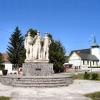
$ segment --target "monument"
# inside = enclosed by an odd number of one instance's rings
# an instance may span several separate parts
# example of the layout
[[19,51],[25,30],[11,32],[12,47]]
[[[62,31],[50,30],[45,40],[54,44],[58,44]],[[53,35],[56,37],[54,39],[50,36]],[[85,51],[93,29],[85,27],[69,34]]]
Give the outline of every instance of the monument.
[[26,50],[26,58],[24,64],[23,62],[22,70],[22,74],[15,75],[11,75],[3,76],[1,78],[1,83],[7,85],[9,85],[15,87],[56,87],[67,86],[72,83],[73,83],[72,75],[70,74],[64,74],[66,75],[60,74],[54,74],[53,68],[53,64],[49,63],[49,47],[51,43],[51,42],[50,38],[49,38],[47,33],[46,32],[44,38],[43,39],[40,35],[40,31],[39,33],[38,31],[34,38],[32,37],[31,36],[30,31],[26,37],[25,36],[24,46]]
[[49,61],[49,47],[51,43],[51,41],[49,37],[48,38],[48,33],[45,33],[45,34],[44,38],[41,38],[40,34],[38,31],[34,38],[32,37],[31,36],[30,32],[29,32],[27,37],[25,39],[24,46],[26,50],[26,56],[25,63],[23,65],[23,74],[25,75],[40,76],[48,75],[53,74],[53,64],[50,64]]
[[49,37],[48,38],[48,33],[45,33],[45,37],[43,38],[42,39],[39,32],[37,32],[37,36],[36,34],[34,38],[32,37],[31,36],[30,32],[29,32],[27,37],[25,39],[24,46],[26,50],[26,57],[25,62],[49,62],[49,47],[51,43],[51,41]]

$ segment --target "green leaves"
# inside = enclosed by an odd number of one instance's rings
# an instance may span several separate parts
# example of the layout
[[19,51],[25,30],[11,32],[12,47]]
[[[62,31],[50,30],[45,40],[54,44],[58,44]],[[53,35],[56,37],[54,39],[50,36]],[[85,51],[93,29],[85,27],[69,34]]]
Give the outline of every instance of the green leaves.
[[[30,28],[27,32],[28,33],[29,31],[32,37],[33,37],[37,34],[37,30]],[[24,35],[27,36],[27,35],[28,34]]]
[[21,34],[21,32],[17,26],[15,30],[11,35],[9,45],[7,49],[8,51],[9,61],[14,64],[17,65],[19,65],[15,67],[17,67],[23,63],[25,58],[25,54],[24,43],[24,38]]
[[[54,70],[54,72],[57,73],[58,72],[62,72],[63,70],[63,65],[65,61],[65,52],[64,48],[60,42],[61,41],[56,41],[52,39],[52,42],[50,46],[49,55],[50,63],[53,63],[54,68],[53,66]],[[51,37],[52,37],[52,36],[51,35]]]

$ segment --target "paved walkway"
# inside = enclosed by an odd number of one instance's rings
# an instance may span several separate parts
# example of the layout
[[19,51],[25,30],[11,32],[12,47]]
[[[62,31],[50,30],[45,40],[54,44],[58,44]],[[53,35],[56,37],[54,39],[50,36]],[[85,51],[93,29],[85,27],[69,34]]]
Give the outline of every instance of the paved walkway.
[[100,81],[96,81],[80,80],[75,80],[73,84],[69,85],[68,87],[64,87],[50,88],[21,88],[17,87],[19,88],[9,86],[5,86],[1,84],[0,85],[0,96],[8,96],[12,97],[11,100],[91,100],[86,98],[87,97],[82,96],[82,94],[90,93],[91,92],[100,91]]

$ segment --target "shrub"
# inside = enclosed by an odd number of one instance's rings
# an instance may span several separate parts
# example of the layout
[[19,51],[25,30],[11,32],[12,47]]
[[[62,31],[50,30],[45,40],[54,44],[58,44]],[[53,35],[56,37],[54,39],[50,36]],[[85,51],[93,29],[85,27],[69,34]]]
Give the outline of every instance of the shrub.
[[4,70],[5,66],[0,64],[0,70]]
[[100,100],[100,92],[97,92],[93,93],[87,94],[84,96],[86,96],[90,98],[93,100]]
[[2,70],[2,74],[5,75],[7,75],[8,70]]
[[10,100],[10,98],[8,97],[0,96],[0,100]]
[[90,79],[90,74],[87,72],[85,72],[84,75],[84,79]]
[[99,77],[97,73],[92,73],[91,76],[91,80],[97,80]]

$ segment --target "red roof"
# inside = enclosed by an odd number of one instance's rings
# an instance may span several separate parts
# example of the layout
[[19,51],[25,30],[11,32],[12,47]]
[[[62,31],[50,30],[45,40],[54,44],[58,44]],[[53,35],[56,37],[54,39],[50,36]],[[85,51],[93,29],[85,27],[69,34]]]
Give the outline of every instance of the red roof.
[[2,53],[2,60],[5,62],[9,62],[8,58],[8,54],[6,53]]

